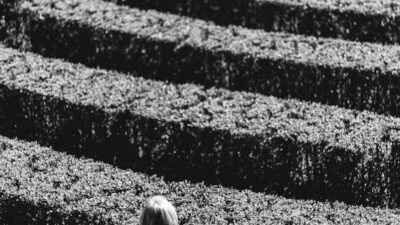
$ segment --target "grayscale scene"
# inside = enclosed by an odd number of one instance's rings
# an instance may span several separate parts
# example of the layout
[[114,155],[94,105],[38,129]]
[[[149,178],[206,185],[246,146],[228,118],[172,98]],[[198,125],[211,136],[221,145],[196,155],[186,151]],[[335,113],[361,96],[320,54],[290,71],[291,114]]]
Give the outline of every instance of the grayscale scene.
[[0,0],[0,225],[311,225],[400,225],[400,0]]

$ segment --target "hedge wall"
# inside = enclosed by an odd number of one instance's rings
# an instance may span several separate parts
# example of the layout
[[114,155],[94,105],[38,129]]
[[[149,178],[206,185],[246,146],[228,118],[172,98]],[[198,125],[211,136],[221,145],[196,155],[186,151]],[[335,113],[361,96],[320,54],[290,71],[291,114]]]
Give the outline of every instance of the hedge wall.
[[400,160],[399,151],[392,146],[399,136],[400,119],[370,113],[292,100],[285,100],[254,94],[213,88],[206,90],[202,87],[190,84],[178,85],[144,79],[117,73],[86,68],[80,65],[67,63],[9,49],[2,49],[0,61],[0,134],[38,141],[42,144],[80,156],[86,156],[117,165],[122,168],[132,168],[138,171],[160,174],[171,180],[181,180],[186,179],[241,188],[246,188],[293,197],[336,200],[375,206],[398,206],[400,202],[400,191],[398,167]]
[[[15,34],[15,30],[13,29],[18,29],[20,28],[18,24],[15,24],[15,21],[11,21],[7,18],[11,18],[16,16],[16,12],[20,7],[21,2],[23,2],[23,0],[0,0],[0,40],[3,40],[7,38],[9,32],[11,32]],[[7,28],[8,25],[8,30]]]
[[48,225],[69,224],[122,224],[126,225],[137,224],[145,199],[151,196],[159,194],[166,196],[176,207],[181,224],[321,224],[397,224],[400,220],[400,212],[396,210],[387,210],[347,205],[340,203],[325,203],[310,201],[293,200],[249,191],[242,191],[214,186],[207,186],[203,184],[193,184],[186,182],[166,182],[161,178],[115,168],[107,164],[81,158],[77,158],[42,147],[34,143],[13,140],[0,136],[0,224]]
[[219,0],[206,0],[196,1],[174,0],[141,0],[105,0],[115,3],[143,9],[153,9],[164,12],[168,12],[212,21],[218,24],[224,25],[228,25],[232,24],[255,27],[261,20],[256,15],[257,4],[255,0],[233,0],[229,1]]
[[303,0],[299,1],[287,0],[233,0],[229,1],[219,0],[206,0],[198,1],[176,0],[109,0],[109,1],[134,7],[139,7],[145,9],[152,9],[210,20],[222,25],[234,24],[239,25],[246,26],[250,28],[260,28],[269,31],[282,31],[316,36],[321,37],[331,37],[362,41],[389,43],[400,43],[400,3],[397,1],[387,1],[383,0],[373,1],[345,0],[347,1],[319,0]]
[[250,30],[238,27],[220,27],[208,22],[151,11],[142,11],[102,1],[94,0],[82,1],[37,0],[31,3],[24,3],[21,12],[12,21],[20,26],[14,34],[10,34],[9,44],[40,53],[47,56],[64,58],[75,62],[128,72],[135,71],[143,77],[172,81],[177,83],[192,82],[204,85],[223,87],[235,90],[243,90],[286,98],[295,98],[362,110],[366,109],[380,113],[400,116],[400,98],[399,87],[400,81],[399,46],[387,46],[376,44],[352,42],[330,39],[322,39],[278,33],[268,33],[258,30]]

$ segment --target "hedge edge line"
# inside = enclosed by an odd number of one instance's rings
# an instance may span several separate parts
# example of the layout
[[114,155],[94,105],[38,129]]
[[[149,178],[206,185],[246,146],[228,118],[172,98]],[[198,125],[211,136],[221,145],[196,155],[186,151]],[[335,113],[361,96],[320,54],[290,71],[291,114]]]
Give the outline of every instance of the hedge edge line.
[[[33,3],[26,2],[19,13],[10,19],[10,25],[9,44],[18,47],[40,53],[49,57],[58,57],[85,64],[128,72],[136,71],[141,76],[180,83],[189,82],[210,86],[224,87],[233,90],[243,90],[276,96],[282,98],[294,98],[355,109],[372,111],[399,116],[400,112],[398,86],[400,82],[399,46],[387,46],[376,44],[351,42],[331,39],[322,39],[277,33],[269,33],[237,27],[220,27],[211,23],[152,11],[142,11],[98,0],[82,1],[74,1],[75,4],[49,0],[38,0]],[[113,18],[116,11],[119,16]]]
[[400,4],[393,1],[389,3],[380,1],[366,3],[365,1],[351,1],[343,2],[339,5],[330,1],[325,1],[305,0],[301,1],[279,0],[236,0],[227,2],[222,0],[209,2],[207,1],[194,1],[174,0],[166,1],[160,0],[156,1],[148,0],[106,0],[115,3],[146,9],[155,9],[159,11],[175,13],[182,15],[194,17],[206,20],[212,20],[218,24],[225,25],[233,24],[270,31],[288,32],[323,37],[339,38],[358,41],[377,42],[389,44],[394,44],[399,43]]
[[204,180],[208,183],[222,184],[239,188],[248,188],[295,197],[336,200],[366,205],[395,207],[399,205],[400,194],[398,180],[399,151],[392,144],[399,138],[400,123],[399,119],[358,111],[292,100],[284,100],[255,94],[217,89],[204,90],[202,86],[169,84],[101,70],[88,69],[83,66],[50,59],[9,49],[3,49],[0,70],[2,74],[0,81],[0,131],[3,135],[31,140],[77,155],[82,155],[118,165],[123,168],[132,168],[138,171],[161,174],[172,180],[190,179],[195,182]]
[[206,186],[202,184],[193,184],[185,182],[166,182],[161,178],[149,176],[127,170],[118,169],[107,164],[85,159],[80,159],[42,147],[34,143],[13,140],[0,136],[0,223],[6,224],[137,224],[143,202],[147,197],[159,194],[164,195],[176,206],[181,224],[295,224],[397,224],[400,220],[399,211],[345,205],[341,203],[326,203],[286,199],[279,197],[246,191],[242,191],[214,186]]

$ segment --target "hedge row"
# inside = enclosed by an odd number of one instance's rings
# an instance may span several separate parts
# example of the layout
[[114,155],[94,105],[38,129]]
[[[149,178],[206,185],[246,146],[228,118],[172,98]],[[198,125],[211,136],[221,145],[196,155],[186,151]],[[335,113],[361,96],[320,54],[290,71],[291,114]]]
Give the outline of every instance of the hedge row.
[[163,175],[168,179],[177,180],[205,181],[210,183],[282,194],[286,196],[319,199],[337,200],[374,206],[400,206],[399,170],[400,160],[400,150],[393,144],[399,139],[400,119],[364,112],[292,100],[285,100],[249,93],[235,92],[213,88],[206,90],[202,87],[189,84],[179,85],[144,79],[117,73],[86,68],[80,65],[67,63],[9,49],[2,49],[0,63],[0,134],[36,141],[79,156],[83,155],[117,165],[122,168],[130,168],[151,174],[155,173]]
[[14,16],[9,21],[20,26],[16,29],[11,23],[10,28],[15,30],[14,35],[10,34],[10,44],[34,51],[50,57],[60,57],[92,66],[96,66],[128,72],[135,71],[143,77],[172,81],[177,83],[192,82],[204,85],[223,87],[235,90],[243,90],[286,98],[295,98],[356,109],[373,111],[400,116],[400,95],[398,91],[400,82],[399,46],[385,46],[376,44],[352,42],[330,39],[322,39],[278,33],[268,33],[258,30],[250,30],[238,27],[223,27],[207,22],[151,11],[142,11],[98,0],[78,0],[72,1],[50,0],[36,0],[24,4],[18,16]]
[[151,196],[159,194],[166,196],[177,208],[181,224],[338,224],[398,224],[400,220],[400,211],[351,206],[340,203],[325,203],[310,201],[293,200],[249,191],[242,191],[214,186],[206,186],[202,184],[193,184],[186,182],[166,182],[160,178],[115,168],[107,164],[81,158],[77,158],[42,147],[34,143],[13,140],[0,136],[0,224],[52,225],[61,224],[125,224],[137,224],[144,200]]
[[[8,36],[7,33],[11,31],[14,33],[16,32],[12,29],[7,29],[7,25],[12,27],[17,28],[18,25],[13,22],[11,21],[7,21],[6,23],[6,19],[16,15],[16,10],[20,8],[20,4],[23,0],[0,0],[0,40],[4,40]],[[11,23],[14,23],[14,24],[11,25]],[[9,30],[8,32],[6,31]]]
[[167,0],[110,0],[108,1],[146,9],[152,9],[210,20],[222,25],[234,24],[239,25],[246,26],[250,28],[260,28],[269,31],[280,31],[304,34],[322,37],[332,37],[363,41],[389,43],[400,43],[400,2],[393,0],[364,1],[354,0],[339,1],[327,0],[303,0],[299,1],[287,0],[233,0],[229,1],[219,0],[207,1]]

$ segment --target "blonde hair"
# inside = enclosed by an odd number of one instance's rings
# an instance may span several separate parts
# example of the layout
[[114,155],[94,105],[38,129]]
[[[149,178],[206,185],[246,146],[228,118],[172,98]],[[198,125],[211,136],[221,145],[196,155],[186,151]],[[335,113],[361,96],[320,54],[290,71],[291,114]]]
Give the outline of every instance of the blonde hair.
[[155,196],[150,198],[146,201],[146,202],[140,218],[140,225],[178,225],[178,217],[175,209],[173,205],[165,198],[161,196]]

